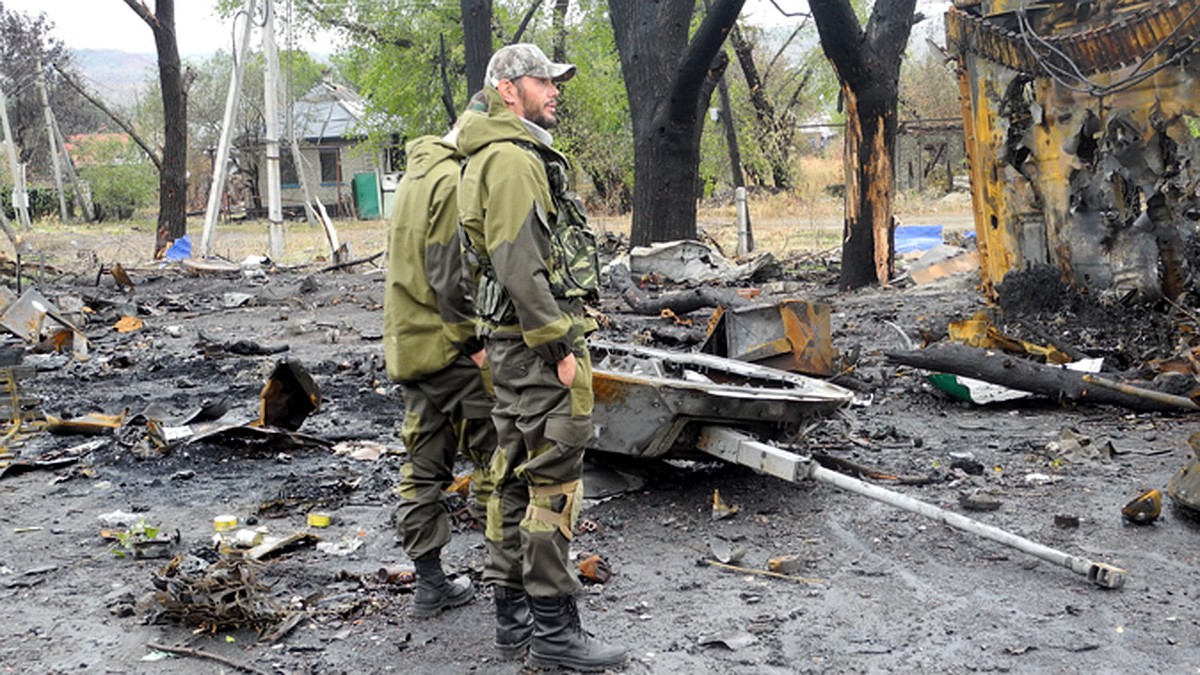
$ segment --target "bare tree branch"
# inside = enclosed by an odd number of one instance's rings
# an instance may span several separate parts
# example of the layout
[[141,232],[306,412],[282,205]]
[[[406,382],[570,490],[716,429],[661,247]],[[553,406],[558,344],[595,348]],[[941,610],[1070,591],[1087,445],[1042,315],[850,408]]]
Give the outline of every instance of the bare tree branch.
[[450,125],[454,124],[457,118],[457,114],[448,76],[448,60],[446,52],[444,34],[439,35],[440,44],[439,65],[443,90],[441,96],[441,100],[447,113]]
[[668,97],[670,119],[681,119],[695,113],[695,101],[682,93],[681,89],[695,82],[703,83],[701,91],[704,95],[703,101],[707,103],[728,62],[727,56],[723,59],[716,59],[730,27],[735,24],[745,0],[721,0],[713,11],[707,12],[689,44],[671,86],[675,89]]
[[516,32],[513,37],[512,43],[520,42],[522,36],[537,9],[541,6],[543,0],[534,0],[534,1],[519,25]]
[[776,0],[770,0],[771,3],[780,14],[786,17],[801,17],[808,18],[812,15],[802,12],[790,12],[786,11],[780,6]]
[[158,170],[162,171],[162,164],[161,159],[158,155],[136,132],[131,125],[111,111],[102,101],[88,92],[55,62],[53,67],[63,78],[66,83],[105,114],[133,139],[133,140],[145,153]]
[[160,26],[158,19],[141,0],[124,0],[127,5],[154,30],[158,30]]
[[764,87],[776,64],[793,41],[797,38],[800,33],[808,24],[808,17],[797,26],[776,52],[761,75],[761,79]]

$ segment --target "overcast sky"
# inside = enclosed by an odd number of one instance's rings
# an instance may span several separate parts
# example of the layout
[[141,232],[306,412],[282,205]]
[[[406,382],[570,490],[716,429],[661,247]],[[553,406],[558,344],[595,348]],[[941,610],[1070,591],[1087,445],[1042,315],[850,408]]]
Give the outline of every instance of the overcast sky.
[[[0,0],[5,8],[33,15],[44,12],[55,25],[54,34],[71,49],[113,49],[138,53],[155,53],[152,30],[121,0]],[[232,37],[229,23],[218,18],[212,9],[214,3],[210,0],[177,0],[175,4],[177,33],[180,53],[184,55],[211,53],[220,49],[232,51]],[[309,43],[303,46],[319,51],[330,52],[332,48]],[[251,44],[257,47],[256,37]]]
[[[122,0],[0,0],[5,8],[34,15],[43,11],[55,24],[55,33],[68,47],[76,49],[114,49],[138,53],[151,53],[155,51],[152,32]],[[222,48],[231,52],[232,39],[229,24],[218,19],[212,12],[212,0],[178,0],[175,4],[179,47],[182,55],[210,53]],[[742,15],[757,24],[791,24],[798,20],[783,17],[769,0],[748,0]],[[333,52],[333,47],[324,39],[304,39],[300,46],[316,52]],[[789,12],[806,9],[807,3],[802,0],[777,0],[778,5]],[[927,14],[933,14],[939,7],[949,3],[944,0],[921,0],[919,4]],[[932,21],[940,21],[939,17],[931,16]]]

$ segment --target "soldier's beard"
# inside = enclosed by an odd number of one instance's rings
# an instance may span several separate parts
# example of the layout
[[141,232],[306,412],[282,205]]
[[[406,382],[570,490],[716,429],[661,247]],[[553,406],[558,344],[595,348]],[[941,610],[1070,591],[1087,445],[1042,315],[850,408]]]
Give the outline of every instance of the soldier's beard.
[[522,110],[522,117],[527,120],[546,130],[554,129],[558,123],[556,117],[546,111],[545,107],[537,105],[535,101],[530,101],[519,80],[514,82],[517,90]]

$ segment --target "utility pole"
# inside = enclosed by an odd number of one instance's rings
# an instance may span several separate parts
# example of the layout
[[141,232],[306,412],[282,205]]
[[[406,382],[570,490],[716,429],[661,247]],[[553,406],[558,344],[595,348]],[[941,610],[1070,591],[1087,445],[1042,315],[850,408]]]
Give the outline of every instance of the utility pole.
[[85,188],[84,184],[75,172],[72,160],[64,139],[51,110],[53,122],[53,132],[55,141],[62,154],[67,175],[85,221],[91,223],[94,219],[94,209],[89,190]]
[[17,213],[21,226],[27,231],[32,229],[30,216],[28,208],[28,197],[25,186],[23,170],[19,162],[14,138],[12,134],[7,111],[7,100],[2,90],[0,90],[0,126],[3,130],[6,141],[6,148],[13,180],[12,204]]
[[246,0],[245,27],[236,51],[232,79],[228,93],[222,128],[213,169],[213,176],[207,203],[205,221],[200,244],[200,255],[206,257],[213,255],[212,237],[220,211],[221,201],[224,190],[232,134],[236,113],[237,102],[240,94],[253,22],[256,0]]
[[50,147],[50,155],[60,209],[60,219],[63,224],[68,223],[68,214],[62,174],[55,135],[54,117],[49,102],[44,73],[43,65],[39,59],[37,63],[37,74],[36,79],[40,97],[44,112],[47,130],[47,136]]
[[262,44],[265,62],[264,79],[264,107],[266,143],[266,172],[268,207],[268,249],[271,260],[280,260],[284,253],[284,233],[282,209],[280,165],[280,141],[278,111],[278,100],[279,64],[275,39],[273,2],[269,0],[265,3],[265,20]]

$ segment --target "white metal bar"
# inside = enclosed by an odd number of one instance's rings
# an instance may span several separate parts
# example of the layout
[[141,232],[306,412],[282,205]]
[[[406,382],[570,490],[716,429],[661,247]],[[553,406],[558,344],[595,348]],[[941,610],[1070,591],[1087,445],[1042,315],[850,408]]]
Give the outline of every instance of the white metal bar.
[[807,478],[831,485],[946,524],[957,529],[1009,546],[1038,558],[1067,568],[1104,588],[1120,588],[1126,580],[1127,571],[1109,564],[1096,562],[1054,549],[998,528],[884,488],[824,468],[807,458],[759,441],[743,433],[723,427],[708,426],[702,429],[698,445],[699,449],[709,454],[794,482]]

